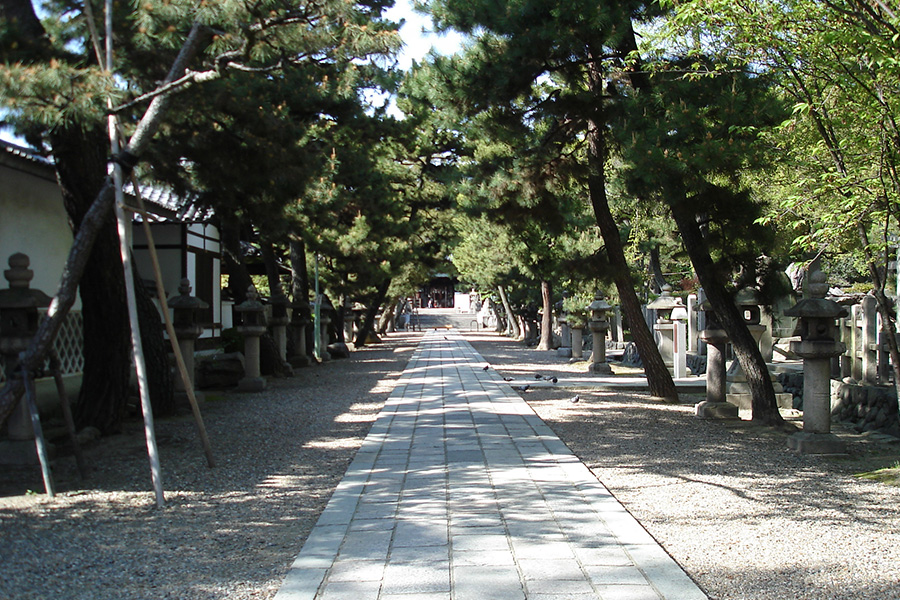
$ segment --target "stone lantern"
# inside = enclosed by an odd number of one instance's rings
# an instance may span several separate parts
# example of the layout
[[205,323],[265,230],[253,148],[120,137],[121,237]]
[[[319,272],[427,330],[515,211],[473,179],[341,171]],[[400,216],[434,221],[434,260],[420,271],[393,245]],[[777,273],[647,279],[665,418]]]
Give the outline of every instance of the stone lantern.
[[756,289],[747,287],[740,290],[735,296],[735,302],[739,310],[748,329],[753,337],[754,341],[758,344],[766,328],[761,322],[761,301],[759,293]]
[[[4,271],[4,275],[9,284],[9,288],[0,290],[0,356],[8,379],[18,376],[15,370],[18,364],[19,354],[25,350],[38,329],[40,318],[39,309],[50,305],[52,299],[41,291],[29,288],[34,274],[29,268],[30,261],[28,255],[17,253],[8,258],[9,269]],[[7,430],[9,439],[5,445],[4,455],[15,462],[32,463],[35,457],[31,449],[33,443],[38,444],[38,457],[46,456],[47,449],[44,444],[36,405],[29,406],[27,395],[19,403],[7,421]],[[42,465],[46,462],[41,458]]]
[[[749,332],[758,346],[762,337],[766,330],[766,326],[761,324],[762,315],[760,294],[756,289],[748,287],[740,290],[736,293],[734,301]],[[738,360],[733,360],[726,376],[728,395],[734,405],[745,407],[749,407],[753,401],[746,375]],[[791,406],[791,395],[784,392],[774,375],[770,376],[779,406]]]
[[288,360],[292,367],[298,368],[308,366],[310,362],[307,349],[307,328],[311,322],[310,317],[309,302],[294,302],[292,309],[290,324],[290,330],[293,337],[293,354]]
[[287,309],[289,304],[289,300],[283,292],[279,291],[270,299],[271,315],[268,324],[272,331],[273,340],[280,359],[283,363],[287,361],[287,327],[290,320]]
[[318,333],[320,341],[320,354],[319,358],[322,362],[326,362],[332,358],[328,348],[330,340],[330,326],[333,320],[334,309],[330,301],[326,296],[322,295],[322,299],[319,308],[319,329]]
[[680,298],[676,298],[677,304],[672,310],[670,316],[673,326],[673,377],[678,378],[683,378],[687,376],[687,368],[686,364],[687,354],[687,338],[688,316],[687,309]]
[[788,447],[803,454],[846,454],[846,444],[830,432],[831,425],[830,376],[832,358],[845,352],[845,344],[836,341],[837,331],[836,320],[847,315],[846,309],[835,302],[824,299],[828,288],[825,277],[820,268],[819,261],[815,260],[810,266],[807,276],[805,297],[793,307],[785,311],[785,315],[799,318],[801,340],[791,342],[791,350],[803,359],[803,430],[788,438]]
[[265,307],[258,299],[258,295],[254,287],[249,286],[246,301],[234,307],[234,310],[240,314],[242,323],[236,329],[244,339],[245,376],[238,384],[239,391],[255,392],[265,390],[267,381],[261,377],[260,366],[260,337],[265,334],[267,329],[264,315]]
[[[192,290],[189,279],[183,277],[178,288],[179,294],[168,301],[169,306],[173,312],[173,325],[188,376],[190,379],[189,383],[193,389],[195,362],[194,355],[196,339],[202,334],[202,327],[196,323],[197,311],[205,309],[210,305],[200,299],[190,294]],[[180,377],[175,378],[175,393],[178,398],[187,398],[186,382]]]
[[592,363],[589,370],[593,373],[604,374],[611,374],[612,372],[610,367],[606,360],[606,334],[609,329],[609,323],[607,318],[607,314],[612,308],[598,291],[595,294],[593,302],[587,307],[590,313],[589,327],[592,333],[593,339],[593,346]]
[[571,337],[571,361],[580,361],[583,357],[583,336],[584,326],[581,321],[582,317],[580,315],[576,317],[576,321],[573,322],[571,316],[567,316],[567,320],[570,324],[569,328]]
[[569,325],[568,314],[564,306],[565,301],[568,296],[568,292],[563,291],[562,295],[562,299],[556,306],[558,317],[558,321],[560,328],[560,346],[557,350],[557,356],[565,358],[572,358],[572,338]]
[[672,319],[672,312],[676,307],[683,306],[682,300],[671,295],[671,286],[664,285],[660,296],[646,306],[656,311],[657,319],[653,329],[659,333],[658,345],[661,357],[670,372],[674,372],[675,332],[676,326]]
[[705,328],[700,332],[700,339],[707,344],[706,389],[706,400],[699,403],[695,406],[695,413],[697,417],[707,419],[715,419],[738,418],[738,406],[726,402],[726,375],[725,350],[728,339],[727,333],[722,329],[717,317],[708,300],[704,300],[699,306],[699,310],[704,313]]
[[356,315],[353,304],[349,299],[345,299],[343,307],[343,338],[345,344],[350,344],[354,339],[354,332],[356,321]]

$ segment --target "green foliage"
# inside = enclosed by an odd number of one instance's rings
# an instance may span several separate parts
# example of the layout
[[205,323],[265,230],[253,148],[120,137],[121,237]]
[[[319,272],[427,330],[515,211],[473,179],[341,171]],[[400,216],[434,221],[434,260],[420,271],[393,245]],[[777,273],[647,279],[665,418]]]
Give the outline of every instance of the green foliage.
[[750,61],[780,85],[784,100],[793,106],[793,113],[768,138],[781,152],[779,169],[755,182],[761,195],[769,202],[770,209],[759,222],[784,234],[786,251],[793,257],[807,257],[819,252],[856,253],[858,261],[876,261],[883,272],[888,257],[889,235],[897,231],[898,171],[900,131],[897,126],[900,65],[897,60],[900,18],[882,4],[845,0],[830,1],[812,0],[769,1],[737,4],[720,1],[665,2],[676,9],[671,32],[685,41],[702,39],[705,47],[723,55]]

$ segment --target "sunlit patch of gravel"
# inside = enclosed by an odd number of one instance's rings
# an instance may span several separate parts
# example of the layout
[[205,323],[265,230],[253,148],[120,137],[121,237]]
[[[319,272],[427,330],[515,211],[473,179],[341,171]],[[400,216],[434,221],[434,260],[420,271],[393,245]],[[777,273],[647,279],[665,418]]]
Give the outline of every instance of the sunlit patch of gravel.
[[191,416],[156,420],[166,507],[156,509],[141,421],[129,421],[124,434],[100,439],[85,450],[91,469],[90,479],[78,482],[72,457],[57,458],[53,467],[59,496],[53,499],[26,491],[43,489],[38,468],[5,470],[0,477],[0,599],[122,600],[127,599],[230,600],[271,598],[406,365],[420,334],[395,334],[383,343],[354,352],[352,358],[298,370],[294,378],[270,379],[267,391],[251,394],[210,392],[201,408],[217,465],[209,469]]
[[534,387],[521,395],[707,593],[713,600],[858,599],[900,599],[900,488],[857,479],[852,474],[890,466],[900,459],[900,445],[835,428],[835,432],[850,443],[849,458],[804,457],[786,450],[786,433],[740,421],[703,421],[694,417],[693,404],[703,398],[683,396],[681,405],[664,404],[642,393],[579,390],[580,402],[569,402],[576,392],[565,387],[574,378],[572,366],[552,352],[538,352],[511,340],[489,334],[466,335],[478,352],[502,375],[526,380],[536,373],[560,378],[557,386]]

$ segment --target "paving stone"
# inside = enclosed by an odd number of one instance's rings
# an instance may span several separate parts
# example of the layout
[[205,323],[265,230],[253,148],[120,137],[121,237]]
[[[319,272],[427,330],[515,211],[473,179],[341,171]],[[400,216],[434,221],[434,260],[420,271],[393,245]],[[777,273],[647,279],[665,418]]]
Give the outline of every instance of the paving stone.
[[320,592],[317,597],[321,600],[378,600],[378,598],[381,586],[380,581],[340,581],[338,582],[328,582]]
[[515,566],[515,560],[511,551],[507,550],[457,550],[455,549],[453,553],[453,565],[458,566]]
[[450,593],[450,562],[427,562],[425,563],[389,563],[385,569],[382,589],[385,594],[413,594],[439,592]]
[[477,566],[460,566],[453,569],[454,600],[524,600],[526,596],[515,567]]
[[518,563],[523,576],[527,580],[546,580],[550,581],[569,580],[574,580],[583,581],[585,575],[576,559],[563,560],[555,559],[551,560],[545,559],[525,559],[519,558]]

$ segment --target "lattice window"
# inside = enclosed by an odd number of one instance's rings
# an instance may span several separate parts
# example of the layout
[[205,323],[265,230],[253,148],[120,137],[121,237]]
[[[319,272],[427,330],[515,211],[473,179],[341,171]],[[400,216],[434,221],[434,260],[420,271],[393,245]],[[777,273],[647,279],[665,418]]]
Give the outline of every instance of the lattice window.
[[[73,311],[68,313],[53,344],[60,358],[62,375],[81,373],[84,367],[84,359],[82,350],[83,336],[83,319],[80,311]],[[6,376],[2,362],[0,362],[0,381],[5,381]],[[44,366],[46,376],[50,376],[48,360]]]
[[[62,375],[80,373],[84,370],[83,342],[83,318],[80,311],[74,311],[68,313],[54,342],[54,347],[60,359]],[[49,364],[44,366],[49,369]]]

